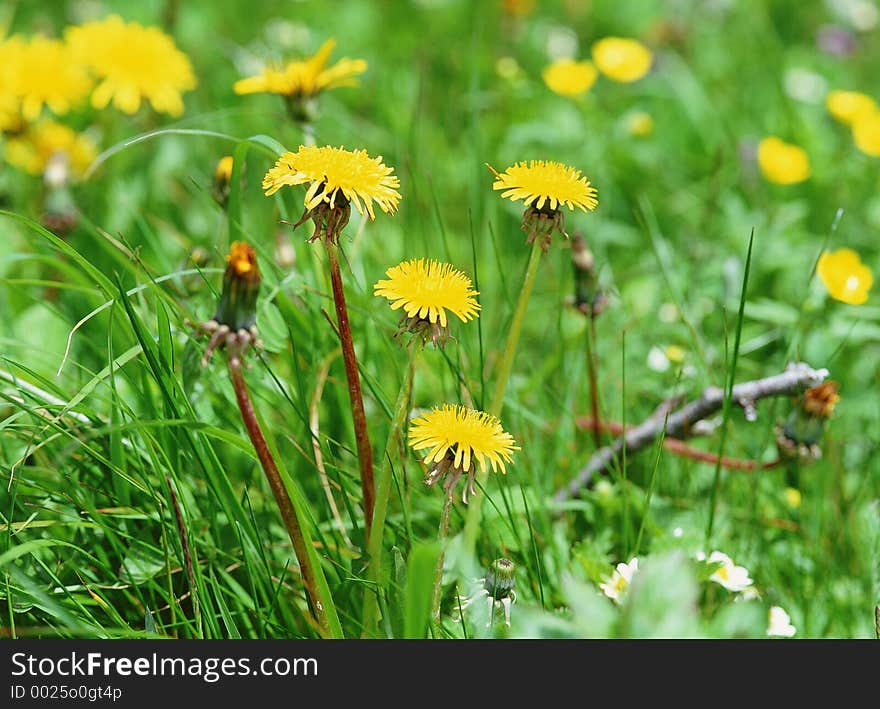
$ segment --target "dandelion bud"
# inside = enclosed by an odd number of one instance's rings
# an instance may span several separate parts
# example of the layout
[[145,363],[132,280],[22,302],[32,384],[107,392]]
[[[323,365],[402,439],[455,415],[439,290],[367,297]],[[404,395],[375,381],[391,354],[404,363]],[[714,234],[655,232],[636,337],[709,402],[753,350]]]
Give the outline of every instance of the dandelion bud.
[[214,319],[218,324],[227,326],[234,331],[243,329],[248,331],[256,322],[256,302],[261,282],[261,276],[258,266],[254,249],[245,242],[233,242],[227,257],[227,267],[224,274],[222,295]]
[[484,587],[487,593],[495,600],[501,600],[508,597],[513,591],[515,585],[516,565],[509,559],[503,557],[493,561],[490,565],[485,578]]
[[233,167],[233,157],[228,155],[219,160],[215,169],[213,184],[213,194],[214,198],[221,206],[225,208],[229,197],[231,186],[231,179]]
[[806,391],[802,401],[791,411],[777,440],[780,456],[787,459],[799,458],[805,462],[817,459],[821,456],[821,450],[818,445],[822,437],[826,421],[830,418],[839,399],[838,391],[839,387],[836,381],[827,381]]

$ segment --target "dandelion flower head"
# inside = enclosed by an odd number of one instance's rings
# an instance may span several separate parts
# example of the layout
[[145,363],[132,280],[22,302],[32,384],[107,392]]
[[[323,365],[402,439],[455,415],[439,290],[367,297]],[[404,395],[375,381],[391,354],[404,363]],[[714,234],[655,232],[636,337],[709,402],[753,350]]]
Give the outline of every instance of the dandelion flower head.
[[6,159],[9,163],[30,174],[39,175],[45,172],[52,159],[60,156],[75,175],[81,176],[96,157],[96,146],[87,135],[76,132],[67,126],[49,119],[44,119],[29,127],[24,133],[8,139],[5,151]]
[[846,125],[851,125],[860,115],[877,109],[877,104],[871,97],[861,92],[836,90],[829,92],[826,98],[826,106],[829,112],[835,120]]
[[330,147],[301,146],[296,153],[288,152],[282,155],[264,177],[262,187],[268,197],[286,185],[310,184],[304,200],[307,211],[314,209],[323,203],[335,207],[337,199],[353,203],[360,213],[374,219],[373,201],[385,212],[393,214],[396,210],[401,196],[397,190],[400,180],[392,174],[394,169],[383,164],[381,155],[373,159],[363,150],[348,151],[341,147]]
[[450,496],[462,473],[467,473],[468,477],[462,500],[467,503],[468,496],[476,493],[474,479],[478,467],[484,473],[489,466],[494,471],[506,472],[505,463],[512,462],[512,453],[519,448],[510,434],[504,431],[499,420],[490,414],[461,406],[445,404],[412,421],[408,436],[409,445],[416,451],[429,449],[423,460],[428,467],[427,485],[433,485],[444,476],[448,475],[444,488]]
[[880,109],[863,112],[857,115],[854,119],[852,126],[852,133],[854,142],[857,148],[864,154],[874,157],[880,157]]
[[336,43],[334,39],[328,39],[321,47],[315,55],[307,59],[289,62],[282,68],[267,65],[260,74],[237,81],[234,86],[235,93],[240,95],[256,93],[273,93],[289,96],[311,97],[324,90],[344,86],[357,86],[356,76],[367,70],[366,60],[343,58],[330,67],[325,66]]
[[592,46],[592,56],[596,66],[602,73],[617,82],[626,83],[637,81],[646,75],[651,67],[653,56],[650,50],[638,41],[630,38],[612,37],[606,37],[595,42]]
[[111,103],[126,114],[133,114],[138,111],[143,100],[148,100],[156,111],[178,117],[185,111],[181,93],[195,88],[197,82],[189,58],[177,48],[172,38],[156,27],[145,27],[136,22],[126,22],[115,14],[104,19],[69,28],[66,36],[77,57],[86,63],[100,80],[92,95],[92,105],[99,110]]
[[820,279],[827,289],[832,298],[845,303],[855,305],[861,305],[867,301],[869,291],[873,284],[873,275],[869,267],[863,264],[858,253],[849,248],[841,248],[833,252],[824,251],[819,258],[817,265],[817,273]]
[[545,83],[551,90],[560,95],[568,97],[576,97],[588,91],[595,83],[598,73],[592,61],[578,61],[568,58],[564,58],[556,61],[545,68],[542,75]]
[[449,264],[423,259],[411,259],[386,270],[387,280],[379,280],[374,287],[374,294],[389,299],[393,311],[402,308],[409,318],[417,318],[438,324],[445,329],[447,325],[447,310],[465,322],[477,316],[480,306],[474,297],[479,294],[473,288],[469,277]]
[[811,173],[807,153],[799,146],[787,143],[774,135],[761,140],[758,146],[757,155],[758,166],[763,176],[770,182],[782,185],[789,185],[802,182],[809,178]]
[[554,211],[563,204],[573,211],[576,207],[584,211],[595,209],[598,203],[596,190],[587,178],[581,175],[581,171],[558,162],[539,160],[518,162],[500,174],[490,167],[496,178],[493,186],[493,190],[504,190],[501,196],[515,201],[522,200],[526,206],[533,206],[539,210],[547,206]]
[[17,46],[15,38],[7,41],[11,43],[6,51],[18,55],[15,63],[17,79],[16,91],[21,101],[21,113],[26,122],[36,121],[45,105],[57,115],[64,115],[87,96],[92,84],[85,67],[75,58],[66,42],[37,35]]

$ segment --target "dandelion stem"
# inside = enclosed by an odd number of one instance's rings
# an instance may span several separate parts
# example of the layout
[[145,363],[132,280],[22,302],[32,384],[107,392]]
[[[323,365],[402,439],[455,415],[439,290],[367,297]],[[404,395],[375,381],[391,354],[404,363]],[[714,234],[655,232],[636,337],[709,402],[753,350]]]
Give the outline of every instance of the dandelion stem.
[[285,486],[258,421],[243,374],[239,355],[231,354],[228,359],[228,368],[242,418],[273,493],[286,526],[319,629],[321,635],[325,637],[341,637],[341,630],[323,573],[309,552],[310,541],[306,539],[295,508]]
[[378,476],[373,522],[368,541],[368,553],[369,561],[368,576],[369,584],[366,591],[364,609],[364,635],[376,637],[378,633],[378,598],[380,589],[383,535],[393,475],[393,459],[405,424],[408,418],[414,375],[417,359],[424,345],[420,338],[415,338],[408,349],[408,364],[406,373],[396,401],[383,459]]
[[[596,348],[596,317],[591,308],[589,318],[589,325],[587,329],[587,366],[590,391],[591,413],[594,421],[600,422],[600,411],[598,385],[598,358]],[[598,450],[601,446],[600,430],[598,426],[593,430],[593,437],[595,448]]]
[[372,452],[369,438],[357,363],[342,282],[337,246],[328,239],[325,243],[328,256],[335,309],[347,380],[360,471],[365,523],[365,536],[369,539],[373,516],[375,495],[373,469]]
[[[513,316],[504,350],[498,366],[495,386],[488,413],[496,417],[500,417],[507,385],[512,367],[528,304],[533,288],[542,253],[541,238],[534,239],[525,275]],[[472,552],[475,548],[483,496],[475,496],[468,508],[464,531],[465,547]],[[486,481],[487,472],[481,471],[476,476],[477,484],[481,485]]]
[[166,474],[166,481],[179,533],[187,578],[193,605],[193,613],[195,618],[197,630],[197,637],[204,638],[203,625],[199,599],[199,589],[196,582],[191,549],[188,538],[187,529],[180,505],[171,480],[170,476]]
[[431,616],[435,625],[439,625],[440,619],[440,610],[442,591],[442,584],[446,542],[448,535],[451,512],[454,495],[454,489],[451,487],[445,496],[438,531],[438,542],[440,546],[440,550],[436,565],[432,595]]

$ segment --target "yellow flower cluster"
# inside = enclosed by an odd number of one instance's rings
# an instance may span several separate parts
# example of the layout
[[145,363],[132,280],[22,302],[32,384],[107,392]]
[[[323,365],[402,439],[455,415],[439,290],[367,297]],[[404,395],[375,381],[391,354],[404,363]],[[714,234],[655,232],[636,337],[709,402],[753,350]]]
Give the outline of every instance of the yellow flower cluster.
[[583,95],[594,85],[599,73],[616,82],[623,83],[632,83],[642,78],[650,71],[653,60],[653,54],[646,46],[634,39],[617,37],[606,37],[594,43],[592,47],[592,60],[575,61],[571,58],[562,58],[555,61],[545,68],[542,75],[546,85],[557,94],[567,97],[577,97]]
[[829,93],[826,99],[826,107],[834,119],[850,128],[855,145],[861,152],[873,157],[880,157],[880,109],[874,99],[867,95],[856,91],[849,91],[837,90]]

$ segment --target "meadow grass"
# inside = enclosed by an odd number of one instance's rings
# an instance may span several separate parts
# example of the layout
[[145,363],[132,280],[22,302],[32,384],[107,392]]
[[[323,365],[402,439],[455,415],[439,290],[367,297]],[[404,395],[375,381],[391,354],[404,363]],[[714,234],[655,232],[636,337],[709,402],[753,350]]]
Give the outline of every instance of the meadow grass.
[[[800,637],[873,637],[880,594],[880,465],[878,459],[880,307],[835,302],[814,273],[822,249],[851,246],[876,267],[880,214],[878,159],[862,154],[819,99],[792,96],[792,70],[811,71],[833,88],[859,89],[878,98],[879,31],[857,33],[858,50],[845,58],[827,55],[814,42],[820,25],[839,22],[824,3],[772,0],[737,3],[542,2],[523,18],[504,13],[502,3],[443,0],[287,4],[224,2],[179,4],[172,36],[191,59],[200,85],[186,95],[186,114],[176,120],[144,108],[135,115],[81,108],[66,118],[76,129],[95,128],[103,153],[74,191],[79,223],[64,239],[41,225],[42,181],[7,166],[0,174],[0,538],[0,626],[7,637],[317,638],[318,634],[288,534],[240,417],[222,352],[200,367],[205,341],[192,326],[214,314],[226,252],[235,239],[253,244],[264,277],[256,314],[264,349],[249,356],[245,378],[270,449],[300,510],[344,637],[764,637],[771,604],[785,608]],[[469,274],[479,295],[480,318],[453,324],[445,350],[428,346],[415,360],[410,401],[415,415],[447,402],[489,411],[530,252],[520,227],[523,205],[500,199],[489,170],[529,159],[559,160],[583,171],[600,193],[595,213],[567,212],[565,229],[585,236],[607,304],[594,326],[572,304],[576,284],[569,241],[556,234],[540,261],[499,416],[520,447],[506,471],[479,482],[481,512],[472,546],[464,536],[468,506],[451,506],[438,624],[430,620],[443,490],[425,486],[421,457],[389,435],[409,366],[397,315],[372,289],[388,268],[409,257],[444,260]],[[314,130],[317,144],[364,148],[396,168],[402,196],[398,212],[369,221],[354,212],[339,244],[343,277],[376,468],[391,472],[378,579],[370,575],[356,446],[324,248],[307,242],[310,226],[290,227],[302,214],[303,187],[264,196],[259,183],[278,155],[307,140],[276,95],[235,96],[231,87],[259,58],[309,55],[329,36],[339,41],[334,55],[367,59],[359,87],[324,92]],[[842,397],[821,441],[822,459],[746,473],[672,454],[662,442],[626,455],[576,500],[552,501],[596,451],[593,433],[577,423],[591,411],[587,360],[595,350],[601,419],[633,425],[650,416],[663,401],[782,372],[791,360],[829,369]],[[556,95],[540,79],[550,54],[572,48],[584,59],[593,40],[610,35],[638,37],[655,51],[655,69],[638,83],[620,84],[603,77],[579,100]],[[751,422],[728,398],[714,433],[692,445],[719,455],[764,462],[776,459],[776,429],[794,406],[789,397],[762,400]],[[782,135],[808,151],[813,175],[801,184],[781,186],[763,180],[753,150],[765,135]],[[58,34],[83,11],[84,3],[6,3],[11,32]],[[491,562],[503,556],[517,564],[510,628],[480,599],[465,607]],[[747,568],[761,597],[747,600],[708,579],[715,568],[694,560],[718,548]],[[620,605],[603,596],[598,585],[636,554],[641,567]],[[101,7],[146,24],[162,24],[165,2],[106,2]],[[226,153],[235,157],[226,208],[212,198],[213,167]],[[648,367],[650,351],[673,345],[684,354],[666,367]],[[626,128],[635,110],[653,116],[653,133],[639,138]]]

